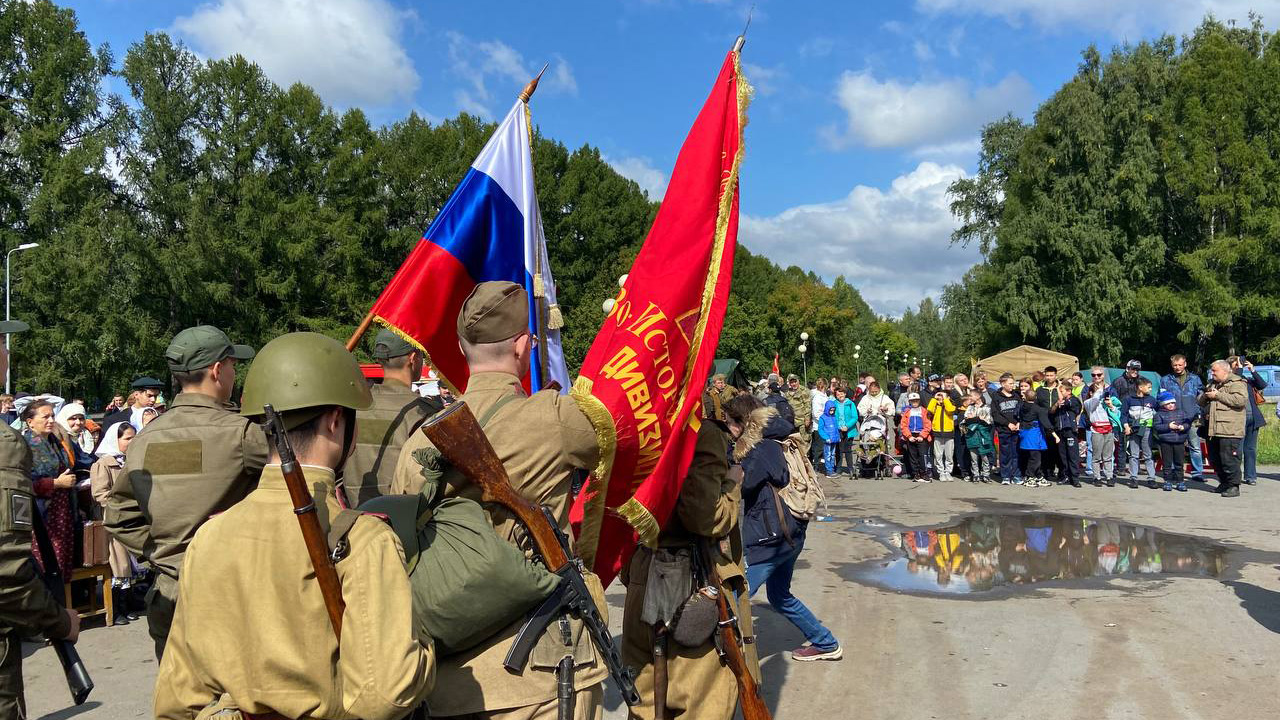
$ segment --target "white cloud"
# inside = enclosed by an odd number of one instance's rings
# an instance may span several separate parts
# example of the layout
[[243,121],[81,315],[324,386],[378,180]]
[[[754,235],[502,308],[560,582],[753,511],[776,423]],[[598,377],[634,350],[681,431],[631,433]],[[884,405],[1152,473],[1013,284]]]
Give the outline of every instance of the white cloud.
[[957,223],[948,210],[947,186],[966,175],[962,167],[925,161],[910,172],[895,178],[887,189],[858,185],[845,198],[833,202],[798,206],[771,217],[744,216],[738,239],[754,252],[762,254],[784,266],[795,264],[831,280],[842,274],[858,290],[876,312],[896,316],[930,294],[936,298],[946,284],[959,281],[980,256],[976,249],[950,245],[950,234]]
[[951,142],[976,135],[982,125],[1009,112],[1020,113],[1031,107],[1035,96],[1030,84],[1018,74],[1010,74],[994,86],[971,88],[968,82],[958,78],[910,83],[893,80],[878,80],[868,71],[845,71],[837,82],[835,97],[848,116],[847,129],[826,128],[824,135],[829,145],[838,150],[857,144],[877,148],[918,146]]
[[981,139],[979,135],[967,139],[938,144],[922,146],[911,150],[910,155],[920,159],[929,159],[940,162],[970,163],[979,153],[981,149]]
[[771,68],[751,63],[743,63],[744,77],[749,81],[757,93],[762,96],[768,96],[777,92],[779,85],[787,79],[788,73],[780,66]]
[[1258,11],[1266,20],[1280,20],[1280,1],[1274,0],[938,0],[916,0],[917,9],[930,13],[976,14],[1002,18],[1014,25],[1028,22],[1046,30],[1060,30],[1066,25],[1105,31],[1118,38],[1151,32],[1185,32],[1191,30],[1210,12],[1223,21],[1234,19],[1245,24],[1250,10]]
[[[526,62],[521,53],[500,40],[475,41],[457,32],[449,31],[446,35],[448,42],[448,52],[453,72],[465,81],[467,87],[454,93],[461,110],[489,119],[494,117],[490,104],[495,97],[489,82],[496,81],[509,91],[512,102],[524,86],[538,71],[539,67]],[[561,55],[555,54],[551,65],[539,84],[539,92],[543,94],[555,93],[577,95],[578,87],[571,66]]]
[[309,0],[279,0],[271,3],[254,0],[220,0],[198,6],[192,14],[175,19],[172,29],[204,57],[221,58],[238,53],[261,66],[270,79],[285,85],[300,81],[313,87],[328,102],[344,106],[361,103],[385,104],[411,97],[419,85],[419,76],[400,42],[400,29],[415,14],[398,10],[385,0],[346,0],[319,3]]
[[821,36],[812,38],[806,41],[799,46],[798,51],[801,57],[810,58],[818,58],[825,57],[831,54],[834,49],[834,41],[830,38]]
[[654,166],[649,158],[637,156],[625,156],[617,159],[603,154],[602,158],[617,172],[621,175],[636,182],[642,190],[647,191],[651,200],[661,200],[666,190],[668,179],[666,174]]

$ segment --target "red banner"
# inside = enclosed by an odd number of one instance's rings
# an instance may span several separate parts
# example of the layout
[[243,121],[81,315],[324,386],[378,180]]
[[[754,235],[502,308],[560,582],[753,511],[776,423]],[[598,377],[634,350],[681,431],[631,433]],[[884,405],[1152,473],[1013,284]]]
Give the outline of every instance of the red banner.
[[729,294],[738,225],[738,175],[750,88],[740,77],[738,53],[730,52],[679,154],[662,205],[613,308],[588,353],[572,392],[593,422],[601,439],[602,461],[573,506],[578,551],[608,586],[640,541],[653,545],[674,508],[691,458],[700,421],[698,409],[720,335]]

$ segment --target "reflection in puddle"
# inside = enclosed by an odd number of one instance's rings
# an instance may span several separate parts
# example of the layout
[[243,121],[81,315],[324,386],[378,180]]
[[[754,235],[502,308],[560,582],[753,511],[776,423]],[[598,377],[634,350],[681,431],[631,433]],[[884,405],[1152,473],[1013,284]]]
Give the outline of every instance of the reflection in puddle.
[[869,562],[855,567],[850,578],[898,591],[943,594],[971,594],[1046,582],[1118,577],[1149,578],[1160,575],[1220,576],[1225,568],[1226,547],[1195,538],[1109,520],[1041,513],[1037,514],[979,514],[966,516],[945,527],[893,532],[884,537],[903,554],[893,560]]

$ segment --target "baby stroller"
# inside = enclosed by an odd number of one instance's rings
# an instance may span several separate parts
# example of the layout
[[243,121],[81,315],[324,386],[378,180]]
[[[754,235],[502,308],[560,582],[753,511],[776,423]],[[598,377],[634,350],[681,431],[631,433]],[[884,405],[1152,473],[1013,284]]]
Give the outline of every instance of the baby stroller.
[[855,443],[855,452],[858,457],[860,477],[881,479],[896,474],[893,468],[901,463],[887,451],[887,435],[888,421],[882,415],[868,415],[859,425],[859,435]]

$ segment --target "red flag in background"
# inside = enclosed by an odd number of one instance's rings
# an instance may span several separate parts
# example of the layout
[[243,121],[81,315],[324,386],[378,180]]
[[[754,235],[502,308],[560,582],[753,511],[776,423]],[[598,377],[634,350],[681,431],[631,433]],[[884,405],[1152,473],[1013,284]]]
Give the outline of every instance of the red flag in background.
[[772,374],[780,374],[779,359],[779,353],[775,352],[775,356],[772,367]]
[[740,78],[739,53],[731,50],[679,154],[663,202],[625,284],[586,357],[572,393],[592,421],[601,439],[602,463],[575,502],[571,516],[576,526],[579,553],[608,586],[633,551],[637,540],[653,545],[675,506],[694,449],[704,383],[712,366],[729,295],[738,225],[738,177],[750,87]]

